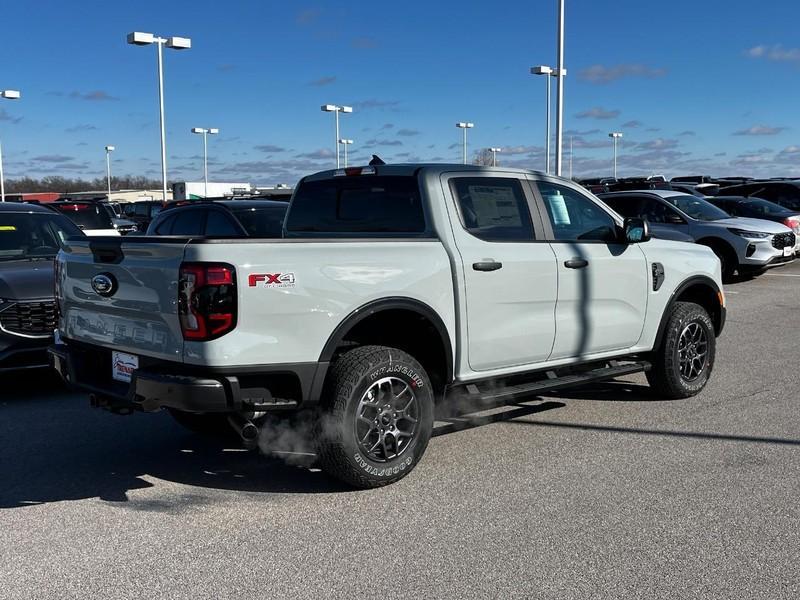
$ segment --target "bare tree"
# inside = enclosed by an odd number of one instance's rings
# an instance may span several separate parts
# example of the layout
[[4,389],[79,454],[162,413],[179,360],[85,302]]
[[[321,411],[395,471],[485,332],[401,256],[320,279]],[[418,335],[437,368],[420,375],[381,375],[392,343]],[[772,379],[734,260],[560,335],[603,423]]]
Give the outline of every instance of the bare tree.
[[487,148],[475,151],[473,160],[473,164],[483,166],[493,166],[493,153]]

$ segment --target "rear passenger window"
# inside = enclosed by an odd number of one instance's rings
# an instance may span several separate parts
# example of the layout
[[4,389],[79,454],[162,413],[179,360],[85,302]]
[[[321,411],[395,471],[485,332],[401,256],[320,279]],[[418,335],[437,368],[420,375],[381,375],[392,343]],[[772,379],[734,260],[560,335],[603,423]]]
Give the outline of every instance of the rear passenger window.
[[179,212],[175,215],[173,225],[170,234],[174,235],[199,236],[203,235],[205,216],[206,211],[195,209],[187,209]]
[[207,215],[207,219],[205,229],[205,235],[213,237],[236,236],[242,236],[241,232],[227,215],[218,210],[210,210]]
[[474,178],[459,177],[451,180],[451,188],[458,204],[464,228],[475,237],[488,241],[529,241],[535,239],[533,228],[527,202],[519,180],[511,178],[492,178],[488,177]]
[[547,182],[539,182],[538,187],[543,198],[554,232],[555,240],[562,241],[594,241],[613,242],[617,241],[616,222],[607,212],[586,196],[568,187]]

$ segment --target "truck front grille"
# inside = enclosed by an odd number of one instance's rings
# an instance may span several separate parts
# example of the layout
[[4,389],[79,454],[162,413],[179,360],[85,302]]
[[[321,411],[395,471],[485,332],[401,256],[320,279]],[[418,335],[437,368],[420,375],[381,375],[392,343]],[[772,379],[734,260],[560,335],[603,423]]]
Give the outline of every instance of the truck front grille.
[[786,247],[793,247],[796,242],[796,235],[792,232],[787,232],[774,235],[772,239],[772,243],[774,247],[778,249],[782,249]]
[[57,324],[55,301],[25,302],[19,302],[0,310],[0,326],[5,332],[23,336],[44,337],[52,334]]

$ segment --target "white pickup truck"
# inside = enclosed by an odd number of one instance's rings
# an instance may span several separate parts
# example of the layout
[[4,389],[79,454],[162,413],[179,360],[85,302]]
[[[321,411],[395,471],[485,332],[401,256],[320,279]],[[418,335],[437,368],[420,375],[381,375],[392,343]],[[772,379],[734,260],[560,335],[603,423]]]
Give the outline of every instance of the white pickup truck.
[[585,190],[569,181],[529,171],[456,165],[380,165],[323,172],[303,178],[297,186],[286,217],[282,239],[155,237],[72,239],[55,264],[60,328],[50,356],[64,380],[90,394],[93,405],[120,412],[168,410],[183,424],[197,430],[229,422],[248,443],[257,437],[261,421],[277,413],[307,410],[316,416],[315,442],[322,467],[355,487],[372,487],[394,482],[410,472],[420,459],[431,437],[435,406],[456,395],[490,403],[644,371],[657,394],[671,398],[690,397],[704,388],[715,362],[715,341],[726,320],[719,261],[708,247],[650,238],[646,221],[621,218]]

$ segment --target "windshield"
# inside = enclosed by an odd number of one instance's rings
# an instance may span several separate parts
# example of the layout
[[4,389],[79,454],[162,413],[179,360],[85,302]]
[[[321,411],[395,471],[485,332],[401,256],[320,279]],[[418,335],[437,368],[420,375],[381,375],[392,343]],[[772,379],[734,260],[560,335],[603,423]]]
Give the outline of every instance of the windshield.
[[113,229],[111,219],[102,205],[90,203],[82,204],[75,204],[70,203],[54,205],[55,209],[64,214],[81,229],[90,230],[109,229]]
[[233,213],[244,228],[249,236],[254,237],[263,237],[270,238],[281,237],[282,226],[287,207],[272,207],[256,208],[255,207],[232,209]]
[[754,215],[762,215],[767,216],[782,217],[792,213],[792,211],[784,207],[769,201],[760,199],[750,199],[741,203]]
[[12,213],[0,212],[0,261],[24,258],[44,257],[53,258],[64,245],[65,240],[71,236],[82,235],[79,229],[65,218],[55,215],[28,213]]
[[667,196],[665,200],[683,212],[696,220],[707,221],[713,221],[730,218],[730,215],[719,208],[700,198],[688,195]]

